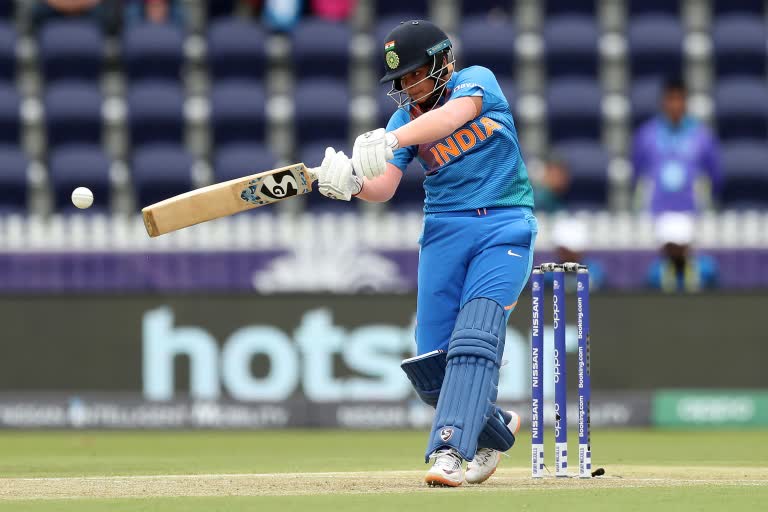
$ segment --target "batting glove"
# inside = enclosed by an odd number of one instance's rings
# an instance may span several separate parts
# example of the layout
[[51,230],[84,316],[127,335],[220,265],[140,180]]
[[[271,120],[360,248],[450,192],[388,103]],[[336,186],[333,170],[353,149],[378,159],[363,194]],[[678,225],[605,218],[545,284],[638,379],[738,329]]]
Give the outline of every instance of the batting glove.
[[391,132],[386,132],[384,128],[380,128],[363,134],[357,137],[353,149],[352,164],[356,172],[366,178],[371,179],[375,178],[384,174],[387,161],[394,158],[394,150],[399,147],[399,142],[396,136]]
[[325,152],[325,156],[317,173],[318,181],[318,189],[320,193],[332,199],[349,201],[353,195],[358,194],[362,188],[362,180],[356,176],[349,158],[342,152],[336,152],[332,147],[328,147]]

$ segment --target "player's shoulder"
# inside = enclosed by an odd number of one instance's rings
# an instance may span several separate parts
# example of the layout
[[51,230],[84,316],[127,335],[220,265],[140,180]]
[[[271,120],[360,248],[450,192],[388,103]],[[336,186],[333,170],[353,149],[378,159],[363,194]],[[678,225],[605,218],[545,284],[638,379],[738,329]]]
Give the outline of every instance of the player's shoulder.
[[410,119],[409,107],[404,108],[397,108],[390,117],[389,121],[386,126],[387,131],[391,131],[404,125],[408,123]]
[[497,82],[495,75],[491,70],[485,67],[477,65],[466,67],[457,71],[457,85],[470,81],[477,81],[480,85],[484,84]]
[[456,97],[469,94],[478,89],[482,90],[484,95],[490,95],[493,104],[507,104],[500,86],[494,74],[490,69],[480,66],[471,66],[458,71],[455,81],[449,85],[452,95],[458,93]]

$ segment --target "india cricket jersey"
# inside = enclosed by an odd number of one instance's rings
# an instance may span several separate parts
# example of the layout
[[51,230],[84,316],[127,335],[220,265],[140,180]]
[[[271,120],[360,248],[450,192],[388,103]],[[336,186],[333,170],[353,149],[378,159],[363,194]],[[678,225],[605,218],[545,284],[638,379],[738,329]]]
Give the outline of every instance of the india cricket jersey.
[[[519,206],[533,208],[533,194],[526,167],[522,158],[517,134],[509,104],[504,96],[494,75],[489,69],[477,65],[453,73],[446,87],[445,101],[467,96],[483,96],[482,112],[474,119],[444,139],[431,143],[397,149],[390,163],[404,171],[415,157],[426,172],[425,183],[425,213],[471,210],[485,208]],[[406,124],[418,115],[408,106],[408,110],[398,109],[392,116],[386,129],[392,131]]]

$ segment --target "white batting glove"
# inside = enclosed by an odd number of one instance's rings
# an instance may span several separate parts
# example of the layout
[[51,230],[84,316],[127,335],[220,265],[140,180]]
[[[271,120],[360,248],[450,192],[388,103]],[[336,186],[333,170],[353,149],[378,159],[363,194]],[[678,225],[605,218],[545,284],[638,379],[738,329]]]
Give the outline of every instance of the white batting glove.
[[363,134],[357,137],[353,149],[352,163],[355,170],[358,174],[370,179],[383,175],[386,169],[386,162],[394,157],[393,151],[399,147],[399,142],[396,136],[391,132],[386,132],[384,128],[380,128]]
[[352,196],[360,192],[362,188],[362,181],[354,172],[353,167],[348,157],[342,152],[336,152],[332,147],[328,147],[325,152],[325,156],[320,167],[316,172],[318,179],[318,189],[320,193],[332,199],[349,201]]

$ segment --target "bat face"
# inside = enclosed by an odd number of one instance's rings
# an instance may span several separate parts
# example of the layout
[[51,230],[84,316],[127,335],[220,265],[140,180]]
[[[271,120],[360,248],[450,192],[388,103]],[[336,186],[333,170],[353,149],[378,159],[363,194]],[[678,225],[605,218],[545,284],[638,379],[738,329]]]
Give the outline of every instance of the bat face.
[[258,177],[248,182],[246,188],[243,189],[240,196],[242,200],[252,204],[262,205],[297,195],[306,193],[310,191],[305,175],[299,168],[291,168],[286,170]]

